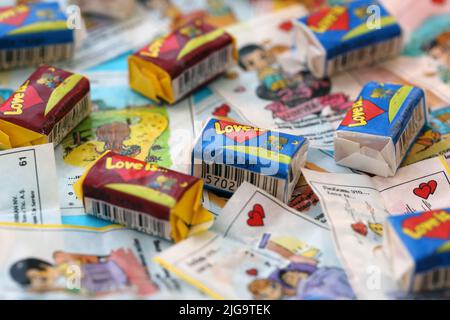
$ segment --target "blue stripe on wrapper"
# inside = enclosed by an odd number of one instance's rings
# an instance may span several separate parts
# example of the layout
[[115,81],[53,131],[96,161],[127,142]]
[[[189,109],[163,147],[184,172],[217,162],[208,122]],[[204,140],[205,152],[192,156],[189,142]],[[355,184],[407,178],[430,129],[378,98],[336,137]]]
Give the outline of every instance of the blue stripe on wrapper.
[[[338,5],[324,8],[308,16],[298,19],[297,22],[304,24],[314,35],[325,50],[327,59],[328,60],[345,53],[392,39],[401,36],[402,32],[400,26],[396,21],[378,1],[373,1],[362,0],[351,2],[347,4]],[[370,28],[371,25],[369,20],[372,12],[367,9],[373,5],[378,6],[380,15],[380,29]]]
[[61,11],[57,3],[40,3],[32,5],[21,5],[14,7],[0,7],[0,49],[12,49],[36,47],[50,45],[70,43],[74,42],[74,36],[73,31],[66,26],[67,16]]
[[[407,86],[396,84],[370,82],[365,85],[352,108],[348,112],[346,116],[337,130],[356,132],[386,137],[390,137],[395,145],[412,118],[412,114],[415,108],[425,108],[424,104],[419,103],[425,98],[423,90],[417,87]],[[356,108],[362,108],[360,111]]]
[[[392,250],[396,250],[399,245],[405,249],[413,264],[413,268],[411,278],[409,284],[409,291],[413,290],[413,286],[415,286],[414,291],[425,291],[430,290],[430,285],[436,289],[450,288],[450,208],[438,210],[409,214],[388,217],[387,223],[399,241]],[[390,259],[396,259],[395,255]],[[419,282],[422,286],[417,287]],[[417,281],[419,276],[421,281]]]
[[[266,168],[273,164],[273,160],[268,164],[269,160],[265,161],[262,160],[263,154],[266,151],[274,154],[274,158],[280,156],[280,161],[275,161],[278,168],[276,172],[272,176],[279,178],[286,179],[289,177],[289,169],[291,161],[304,144],[306,140],[302,137],[279,132],[260,129],[259,133],[255,133],[254,127],[250,126],[237,124],[233,122],[212,118],[206,125],[203,130],[202,135],[205,139],[200,139],[194,148],[193,154],[195,158],[207,160],[204,156],[211,154],[216,163],[229,164],[235,167],[248,170],[256,173],[260,173]],[[239,127],[234,126],[245,126],[250,128],[248,132],[240,131]],[[261,153],[255,154],[250,152],[251,148],[255,148]],[[232,130],[228,133],[223,132],[228,128],[238,128]],[[247,148],[245,151],[238,148]],[[283,163],[281,158],[286,159]]]

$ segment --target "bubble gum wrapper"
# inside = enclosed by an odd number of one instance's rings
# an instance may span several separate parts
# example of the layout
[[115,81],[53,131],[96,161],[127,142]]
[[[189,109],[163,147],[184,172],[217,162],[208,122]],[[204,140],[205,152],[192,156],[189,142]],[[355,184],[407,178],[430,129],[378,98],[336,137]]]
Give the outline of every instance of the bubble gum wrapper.
[[450,208],[438,210],[388,217],[385,226],[384,249],[389,260],[395,277],[401,289],[407,292],[415,293],[420,292],[441,290],[450,288]]
[[188,23],[166,35],[157,39],[149,45],[141,49],[129,57],[129,79],[131,88],[153,100],[162,99],[172,104],[215,77],[228,69],[237,60],[237,52],[234,38],[222,29],[218,29],[197,19]]
[[0,107],[0,149],[5,149],[53,142],[54,147],[91,112],[90,87],[89,80],[83,76],[50,66],[40,66]]
[[345,166],[385,177],[394,175],[405,156],[427,121],[428,116],[424,91],[417,87],[394,84],[369,82],[363,88],[355,102],[349,110],[335,133],[334,142],[336,163]]
[[297,182],[301,175],[301,169],[306,162],[307,149],[309,144],[307,140],[300,136],[287,134],[220,119],[211,118],[206,124],[194,147],[192,155],[192,175],[203,179],[205,187],[228,196],[234,193],[241,184],[246,181],[266,191],[286,203],[289,199]]
[[0,70],[15,68],[19,67],[36,66],[42,63],[50,63],[71,58],[74,52],[74,31],[68,28],[66,15],[61,11],[57,3],[37,3],[39,4],[21,5],[10,7],[0,7]]
[[78,198],[83,200],[86,213],[153,235],[177,242],[190,235],[207,229],[213,223],[213,215],[202,207],[202,199],[203,183],[200,179],[135,159],[117,154],[108,150],[104,155],[89,167],[81,178],[75,183],[74,188]]
[[397,22],[378,1],[359,0],[333,6],[325,7],[309,15],[295,21],[297,49],[301,57],[307,64],[309,69],[316,77],[321,78],[346,70],[367,65],[397,56],[402,51],[402,30]]

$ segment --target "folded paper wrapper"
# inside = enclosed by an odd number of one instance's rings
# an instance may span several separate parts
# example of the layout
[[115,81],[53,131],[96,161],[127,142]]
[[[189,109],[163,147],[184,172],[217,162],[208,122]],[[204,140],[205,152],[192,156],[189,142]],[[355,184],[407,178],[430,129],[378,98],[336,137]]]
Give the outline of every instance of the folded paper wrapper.
[[385,177],[394,176],[398,166],[395,155],[395,148],[391,138],[366,134],[343,131],[335,132],[334,140],[336,164],[356,169]]
[[313,33],[308,27],[301,23],[297,23],[296,28],[295,37],[298,48],[299,48],[298,52],[300,61],[308,66],[308,70],[316,77],[321,78],[327,76],[327,55],[324,47],[320,43]]
[[[194,234],[207,230],[212,226],[214,218],[212,214],[202,206],[203,183],[201,179],[196,179],[197,181],[190,185],[187,189],[169,208],[170,213],[168,219],[170,226],[170,240],[178,242]],[[84,195],[84,184],[88,176],[99,161],[109,155],[116,155],[110,151],[106,151],[101,157],[87,167],[86,171],[76,182],[73,187],[78,198],[85,200]],[[133,203],[131,196],[129,203],[129,209],[133,210]],[[169,170],[173,173],[179,174],[181,176],[187,176],[183,174]],[[104,175],[97,177],[98,181]],[[141,163],[146,163],[141,161],[135,160]],[[128,194],[124,196],[130,197]],[[149,192],[151,192],[149,187]],[[102,199],[97,199],[103,201]]]
[[[337,164],[385,177],[394,176],[398,168],[424,126],[428,117],[424,91],[417,87],[407,86],[396,84],[369,82],[363,88],[355,102],[349,110],[334,134],[335,159]],[[389,93],[377,96],[381,92]]]

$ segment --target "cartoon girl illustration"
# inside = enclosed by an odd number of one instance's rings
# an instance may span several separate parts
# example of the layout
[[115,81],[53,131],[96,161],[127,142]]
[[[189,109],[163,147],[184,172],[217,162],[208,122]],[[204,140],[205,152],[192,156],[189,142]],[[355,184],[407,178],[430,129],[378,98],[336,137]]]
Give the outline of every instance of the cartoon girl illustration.
[[319,267],[305,263],[290,263],[287,267],[276,270],[265,279],[256,279],[249,284],[248,288],[255,299],[291,299],[304,300],[319,299],[323,300],[328,299],[354,299],[355,296],[349,284],[345,273],[342,269],[334,267]]
[[[37,258],[26,258],[16,262],[10,268],[10,274],[13,280],[30,291],[35,292],[50,292],[65,291],[87,295],[96,295],[96,296],[133,289],[138,295],[146,295],[154,293],[158,290],[157,286],[152,281],[147,271],[138,260],[131,250],[121,248],[112,252],[107,256],[102,256],[70,253],[62,251],[57,251],[53,253],[54,264],[48,262]],[[67,285],[68,281],[73,274],[74,267],[79,267],[81,274],[80,288],[71,288]]]

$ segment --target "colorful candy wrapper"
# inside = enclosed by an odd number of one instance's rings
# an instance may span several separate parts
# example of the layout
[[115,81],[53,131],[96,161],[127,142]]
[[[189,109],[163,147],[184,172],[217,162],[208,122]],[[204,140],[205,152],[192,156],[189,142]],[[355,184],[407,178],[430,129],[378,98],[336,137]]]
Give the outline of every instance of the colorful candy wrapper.
[[129,78],[131,88],[153,100],[162,99],[170,103],[174,103],[192,91],[226,70],[232,65],[237,58],[237,53],[234,38],[222,29],[218,29],[205,23],[201,20],[194,20],[168,34],[157,39],[149,45],[141,49],[129,57]]
[[335,151],[335,159],[337,164],[382,176],[393,176],[426,122],[428,117],[424,93],[422,89],[415,87],[384,83],[369,82],[364,87],[353,105],[349,110],[335,133],[334,141]]
[[205,187],[228,196],[234,193],[241,184],[246,181],[266,191],[281,200],[287,203],[301,174],[301,169],[306,161],[308,142],[304,137],[287,134],[229,121],[211,118],[206,124],[194,147],[192,155],[192,175],[203,179]]
[[394,17],[390,15],[382,5],[377,1],[360,0],[338,5],[326,7],[295,21],[297,49],[301,58],[316,77],[322,78],[346,70],[371,64],[379,61],[397,56],[402,48],[402,31]]
[[4,149],[52,142],[55,146],[91,112],[90,87],[88,79],[83,76],[50,66],[40,66],[0,107],[0,149]]
[[450,288],[450,208],[412,214],[388,217],[385,225],[386,233],[384,240],[384,249],[389,259],[395,277],[401,289],[407,292],[417,293],[418,292],[433,291]]
[[177,242],[192,234],[206,229],[213,223],[213,215],[202,207],[202,201],[203,183],[200,179],[135,159],[118,154],[108,151],[92,164],[75,184],[74,189],[78,198],[83,200],[86,213],[153,235]]
[[21,5],[10,7],[0,7],[0,70],[30,66],[36,66],[42,63],[50,63],[71,58],[74,52],[74,31],[68,28],[66,15],[61,11],[57,3],[38,3],[40,4]]

